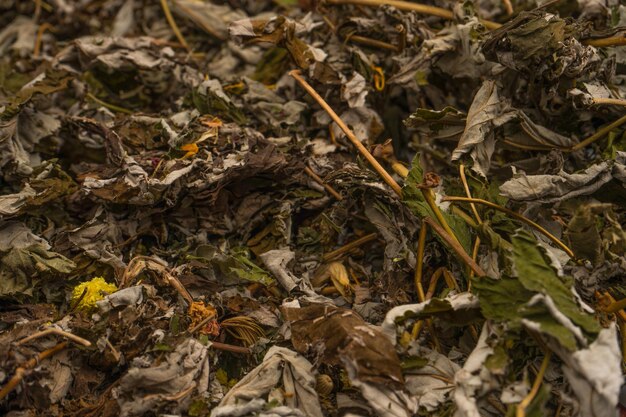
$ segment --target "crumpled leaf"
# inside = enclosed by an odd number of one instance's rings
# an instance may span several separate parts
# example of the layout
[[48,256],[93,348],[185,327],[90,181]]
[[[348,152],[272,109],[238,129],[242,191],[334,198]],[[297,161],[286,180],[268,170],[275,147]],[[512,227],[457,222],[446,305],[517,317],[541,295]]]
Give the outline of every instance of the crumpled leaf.
[[486,178],[488,172],[492,155],[495,149],[495,129],[515,118],[515,112],[508,101],[499,95],[497,81],[487,80],[482,85],[476,94],[467,115],[466,125],[458,144],[451,157],[452,161],[460,159],[464,155],[469,152],[474,162],[472,169]]
[[392,308],[386,315],[381,327],[383,332],[391,342],[395,345],[398,325],[408,319],[421,319],[433,316],[438,317],[452,324],[461,325],[469,323],[479,318],[478,309],[480,305],[477,297],[470,293],[463,293],[451,295],[443,299],[433,298],[422,303],[414,304],[408,304]]
[[70,260],[60,254],[50,250],[51,246],[47,241],[31,232],[23,223],[15,221],[6,221],[0,227],[0,297],[13,296],[17,297],[26,295],[35,296],[35,290],[39,289],[42,279],[50,288],[43,289],[48,296],[52,296],[52,287],[57,286],[49,278],[72,272],[76,265]]
[[522,172],[500,186],[501,194],[516,201],[533,201],[543,203],[549,203],[568,199],[580,196],[593,194],[610,181],[616,179],[624,185],[623,173],[626,169],[626,152],[618,152],[614,161],[604,161],[590,166],[582,172],[570,174],[562,171],[557,175],[527,175]]
[[580,415],[598,415],[615,416],[618,399],[623,379],[619,367],[622,359],[618,342],[616,326],[613,322],[609,328],[601,330],[596,340],[591,343],[587,348],[572,352],[565,352],[557,348],[556,352],[564,363],[563,371],[580,402]]
[[[319,417],[323,416],[315,388],[316,382],[312,364],[304,357],[286,348],[276,346],[272,346],[266,354],[261,364],[251,371],[234,386],[229,390],[220,403],[211,413],[211,417],[241,416],[261,411],[268,406],[268,400],[266,396],[276,387],[281,386],[285,393],[284,403],[279,406],[277,413],[282,416],[308,416]],[[298,409],[301,413],[294,413]],[[262,413],[258,415],[266,415]]]
[[[136,416],[146,414],[161,402],[189,390],[197,395],[205,395],[208,389],[209,367],[208,347],[194,339],[190,338],[178,344],[173,351],[165,356],[164,361],[160,363],[154,358],[147,356],[135,359],[127,373],[120,379],[118,387],[114,388],[121,411],[121,416]],[[183,402],[173,409],[186,410]]]
[[246,14],[241,9],[232,8],[226,5],[222,5],[196,0],[175,0],[173,3],[173,12],[193,21],[200,28],[216,38],[222,40],[226,40],[228,36],[228,25],[234,21],[246,18]]
[[587,307],[581,304],[573,291],[573,280],[568,277],[559,276],[552,266],[544,250],[529,233],[519,230],[512,238],[512,249],[510,257],[515,277],[503,277],[500,281],[485,277],[472,281],[480,300],[481,310],[486,317],[498,321],[505,321],[510,326],[521,325],[557,340],[563,348],[572,351],[585,346],[596,337],[600,329]]

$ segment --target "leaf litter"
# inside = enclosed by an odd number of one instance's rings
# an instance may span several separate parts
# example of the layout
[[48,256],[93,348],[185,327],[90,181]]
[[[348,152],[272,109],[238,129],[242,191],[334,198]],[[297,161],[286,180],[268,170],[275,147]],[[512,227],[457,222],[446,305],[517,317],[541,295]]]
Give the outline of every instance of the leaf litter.
[[367,0],[281,1],[132,0],[78,1],[0,1],[0,413],[9,416],[414,416],[617,416],[626,414],[626,256],[626,7],[617,0],[416,2]]

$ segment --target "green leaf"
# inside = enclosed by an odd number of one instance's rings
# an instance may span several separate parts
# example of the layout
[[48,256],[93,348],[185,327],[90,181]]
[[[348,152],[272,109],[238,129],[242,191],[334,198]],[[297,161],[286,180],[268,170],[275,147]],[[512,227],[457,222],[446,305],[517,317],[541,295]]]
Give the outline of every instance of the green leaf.
[[[573,282],[570,277],[559,277],[550,264],[548,256],[530,233],[519,229],[512,239],[512,245],[508,259],[514,272],[514,276],[504,276],[501,280],[484,277],[473,279],[473,287],[480,299],[481,311],[486,318],[507,323],[510,329],[519,328],[523,321],[528,325],[536,326],[541,333],[557,339],[562,346],[571,351],[578,349],[580,335],[584,335],[588,341],[595,339],[601,328],[592,315],[584,311],[579,304],[572,290]],[[571,322],[566,324],[564,318]]]
[[583,311],[573,294],[573,279],[569,277],[559,277],[554,269],[550,266],[549,261],[544,249],[538,245],[534,237],[526,231],[520,230],[512,237],[514,263],[520,281],[526,289],[548,295],[552,298],[560,312],[564,314],[576,324],[581,327],[586,334],[594,339],[600,331],[600,327],[592,315]]

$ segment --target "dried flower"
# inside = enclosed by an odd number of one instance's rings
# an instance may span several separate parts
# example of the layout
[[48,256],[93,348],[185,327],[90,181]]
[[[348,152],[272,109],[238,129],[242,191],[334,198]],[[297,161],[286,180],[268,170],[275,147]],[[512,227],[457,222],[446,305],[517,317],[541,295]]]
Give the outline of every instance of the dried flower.
[[117,285],[108,283],[101,277],[96,277],[91,280],[80,284],[75,287],[72,292],[71,302],[77,310],[88,311],[92,310],[96,307],[96,302],[104,298],[108,294],[112,293],[118,290]]

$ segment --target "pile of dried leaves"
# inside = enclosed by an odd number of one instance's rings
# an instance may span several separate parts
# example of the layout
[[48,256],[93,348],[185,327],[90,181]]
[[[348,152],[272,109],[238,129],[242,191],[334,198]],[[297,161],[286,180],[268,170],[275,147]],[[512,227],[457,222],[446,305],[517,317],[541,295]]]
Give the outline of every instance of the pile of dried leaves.
[[626,7],[618,0],[427,0],[423,3],[371,0],[159,0],[0,0],[0,414],[8,416],[445,416],[617,416],[626,404],[626,390],[622,390],[626,338]]

